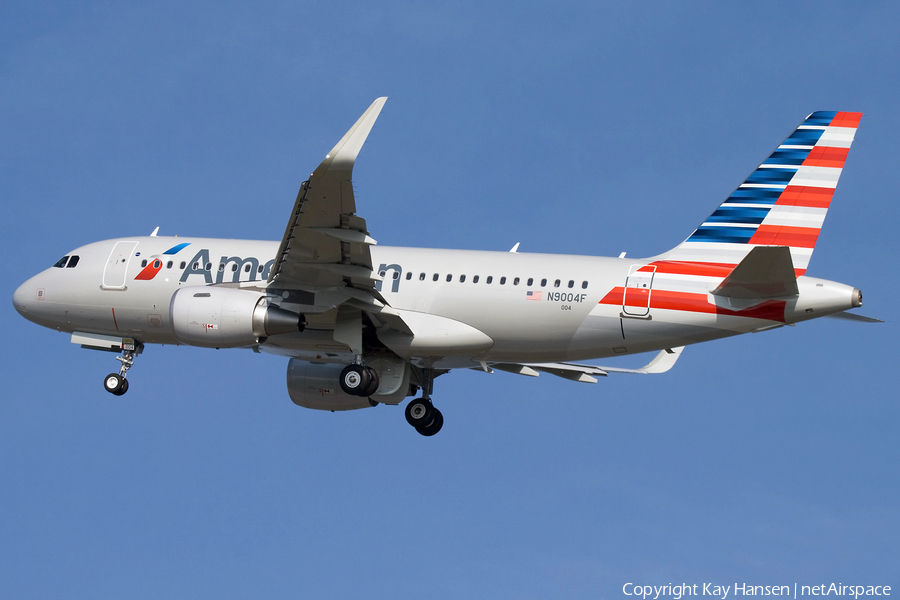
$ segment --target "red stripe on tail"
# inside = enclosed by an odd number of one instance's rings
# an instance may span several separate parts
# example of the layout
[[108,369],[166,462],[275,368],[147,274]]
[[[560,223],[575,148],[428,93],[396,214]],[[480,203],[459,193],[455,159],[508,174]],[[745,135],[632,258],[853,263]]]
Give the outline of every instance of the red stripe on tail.
[[834,189],[830,188],[807,187],[803,186],[787,186],[777,200],[776,205],[785,206],[793,206],[823,208],[828,208],[833,197]]
[[812,149],[807,157],[802,164],[802,166],[813,166],[843,168],[847,156],[850,148],[840,148],[824,146],[817,146]]
[[837,112],[830,125],[836,127],[847,127],[858,128],[859,122],[862,116],[862,113],[856,112]]
[[775,225],[760,225],[756,232],[747,243],[752,244],[786,246],[808,248],[814,248],[821,229],[815,228],[795,227]]

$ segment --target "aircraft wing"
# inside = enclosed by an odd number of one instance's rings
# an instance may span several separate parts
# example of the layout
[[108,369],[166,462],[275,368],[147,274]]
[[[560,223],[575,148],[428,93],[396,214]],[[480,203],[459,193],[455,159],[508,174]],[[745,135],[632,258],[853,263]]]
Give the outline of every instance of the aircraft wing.
[[[305,313],[321,313],[343,304],[351,314],[353,310],[367,312],[377,325],[385,324],[408,335],[412,332],[396,311],[389,306],[374,285],[382,279],[373,269],[370,247],[378,243],[369,236],[365,220],[357,214],[352,181],[352,171],[356,158],[388,98],[377,98],[334,147],[300,188],[267,282],[268,289],[282,294],[288,302],[300,305]],[[346,341],[352,347],[360,346],[358,335],[351,335]]]
[[536,377],[543,372],[574,381],[593,383],[597,382],[596,376],[606,376],[611,373],[656,374],[666,372],[672,368],[681,354],[684,347],[677,347],[663,350],[648,364],[638,369],[630,369],[563,362],[553,363],[488,363],[490,367],[503,371],[529,376]]
[[351,176],[356,157],[378,117],[387,98],[377,98],[301,186],[268,279],[269,286],[281,289],[295,289],[313,292],[331,288],[344,288],[347,280],[355,287],[375,293],[374,284],[379,278],[373,269],[369,247],[376,243],[368,234],[365,220],[357,215]]

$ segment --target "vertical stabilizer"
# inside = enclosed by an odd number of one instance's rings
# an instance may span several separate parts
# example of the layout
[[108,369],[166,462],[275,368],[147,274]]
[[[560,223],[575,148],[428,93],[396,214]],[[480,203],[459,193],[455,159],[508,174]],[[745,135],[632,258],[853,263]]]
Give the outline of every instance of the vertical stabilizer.
[[819,111],[811,114],[694,232],[686,241],[658,258],[670,261],[711,263],[732,266],[737,265],[755,246],[788,246],[797,276],[805,273],[862,114],[850,112]]

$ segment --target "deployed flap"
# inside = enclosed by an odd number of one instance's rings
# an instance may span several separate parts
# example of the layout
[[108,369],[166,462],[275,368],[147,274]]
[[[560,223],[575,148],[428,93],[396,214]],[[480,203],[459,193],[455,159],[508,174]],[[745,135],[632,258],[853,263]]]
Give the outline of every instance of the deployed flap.
[[759,246],[752,249],[712,293],[713,295],[743,299],[763,299],[796,295],[799,293],[796,281],[796,277],[789,246]]

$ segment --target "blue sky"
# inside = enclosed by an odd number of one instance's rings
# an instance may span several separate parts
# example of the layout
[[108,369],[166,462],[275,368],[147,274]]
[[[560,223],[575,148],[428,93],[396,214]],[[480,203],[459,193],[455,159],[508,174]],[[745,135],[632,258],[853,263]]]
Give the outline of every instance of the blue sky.
[[[446,418],[441,435],[421,439],[390,406],[335,415],[296,408],[285,393],[285,359],[246,352],[153,346],[137,359],[128,395],[118,399],[101,390],[101,378],[116,366],[111,355],[78,349],[67,337],[25,321],[6,303],[0,438],[0,596],[14,598],[302,597],[307,598],[618,598],[624,583],[900,584],[900,491],[895,324],[863,325],[829,319],[688,348],[674,371],[658,377],[609,377],[596,385],[457,371],[437,381],[435,399]],[[358,209],[381,244],[480,249],[607,255],[651,256],[678,244],[810,111],[862,111],[864,116],[808,273],[862,288],[866,314],[893,321],[898,218],[895,181],[900,133],[900,43],[896,3],[489,3],[339,2],[301,2],[7,2],[0,6],[0,187],[5,294],[76,246],[102,239],[151,233],[278,240],[300,183],[376,96],[390,98],[355,167]]]

